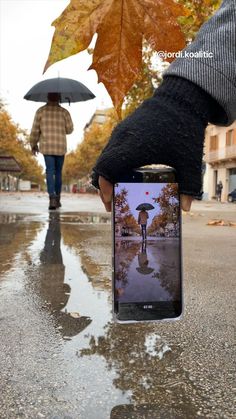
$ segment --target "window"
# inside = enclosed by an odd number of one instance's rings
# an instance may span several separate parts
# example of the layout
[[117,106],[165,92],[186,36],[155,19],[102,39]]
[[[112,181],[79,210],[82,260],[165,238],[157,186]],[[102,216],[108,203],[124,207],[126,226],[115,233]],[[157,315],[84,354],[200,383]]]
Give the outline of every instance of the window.
[[95,122],[98,124],[104,124],[106,122],[107,118],[107,116],[103,114],[96,114],[95,118]]
[[232,146],[234,143],[234,130],[230,130],[226,132],[226,146]]
[[212,136],[210,138],[210,151],[218,150],[218,136],[216,135]]

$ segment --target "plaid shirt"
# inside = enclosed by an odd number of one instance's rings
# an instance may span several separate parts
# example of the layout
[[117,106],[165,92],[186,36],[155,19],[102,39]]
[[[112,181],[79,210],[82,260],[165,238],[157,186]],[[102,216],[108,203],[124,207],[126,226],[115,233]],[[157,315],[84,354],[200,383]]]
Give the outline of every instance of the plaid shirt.
[[142,209],[139,213],[138,219],[138,223],[142,225],[146,225],[147,224],[147,220],[149,217],[148,213],[146,211],[142,211]]
[[34,120],[30,136],[30,140],[31,148],[35,147],[39,141],[39,150],[42,154],[47,155],[63,155],[67,152],[66,135],[72,133],[73,129],[73,123],[70,115],[68,111],[62,107],[57,103],[48,103],[42,107],[37,110]]

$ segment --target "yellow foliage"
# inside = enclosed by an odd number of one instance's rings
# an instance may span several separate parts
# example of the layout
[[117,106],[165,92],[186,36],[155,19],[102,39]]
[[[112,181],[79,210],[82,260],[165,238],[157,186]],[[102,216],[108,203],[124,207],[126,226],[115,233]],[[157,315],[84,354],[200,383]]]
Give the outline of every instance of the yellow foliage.
[[30,180],[39,184],[44,185],[44,177],[42,171],[42,167],[38,163],[35,157],[32,156],[30,148],[28,144],[28,139],[24,131],[21,129],[12,121],[10,116],[2,105],[0,108],[0,155],[5,156],[12,156],[15,158],[22,168],[22,172],[20,176],[23,179]]
[[92,123],[88,130],[85,133],[83,141],[79,144],[77,148],[74,152],[70,153],[66,156],[64,168],[63,173],[63,178],[66,183],[70,181],[76,180],[90,173],[95,164],[96,161],[102,150],[105,146],[110,136],[113,129],[117,122],[117,118],[114,111],[110,111],[107,116],[107,121],[102,125],[96,123]]
[[183,5],[188,12],[186,16],[181,16],[178,20],[185,35],[187,40],[192,41],[195,37],[198,31],[203,24],[203,23],[207,21],[220,5],[222,0],[178,0],[179,3]]

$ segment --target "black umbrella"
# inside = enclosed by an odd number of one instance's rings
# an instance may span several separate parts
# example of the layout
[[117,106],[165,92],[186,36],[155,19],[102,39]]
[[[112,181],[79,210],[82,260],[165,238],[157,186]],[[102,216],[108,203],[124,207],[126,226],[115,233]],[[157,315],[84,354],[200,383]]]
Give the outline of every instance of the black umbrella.
[[144,267],[137,267],[136,270],[140,273],[144,275],[147,275],[153,272],[154,270],[153,268],[146,266],[142,266]]
[[140,211],[142,210],[146,210],[148,211],[154,209],[154,206],[152,204],[148,203],[143,203],[139,204],[137,208],[135,209]]
[[60,102],[73,102],[86,101],[95,98],[95,95],[84,85],[80,82],[72,79],[58,77],[58,78],[47,79],[40,82],[35,85],[28,91],[24,97],[24,99],[39,102],[46,102],[48,101],[47,97],[48,93],[59,93],[61,96]]

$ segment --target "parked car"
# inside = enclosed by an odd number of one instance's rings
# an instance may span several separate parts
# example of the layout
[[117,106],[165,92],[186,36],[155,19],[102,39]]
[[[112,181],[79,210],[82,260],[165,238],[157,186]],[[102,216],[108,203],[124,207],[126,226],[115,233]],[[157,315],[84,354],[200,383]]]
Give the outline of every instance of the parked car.
[[78,189],[77,184],[73,184],[72,189],[72,193],[77,193]]
[[236,201],[236,189],[233,190],[233,191],[228,194],[228,202],[232,202]]

